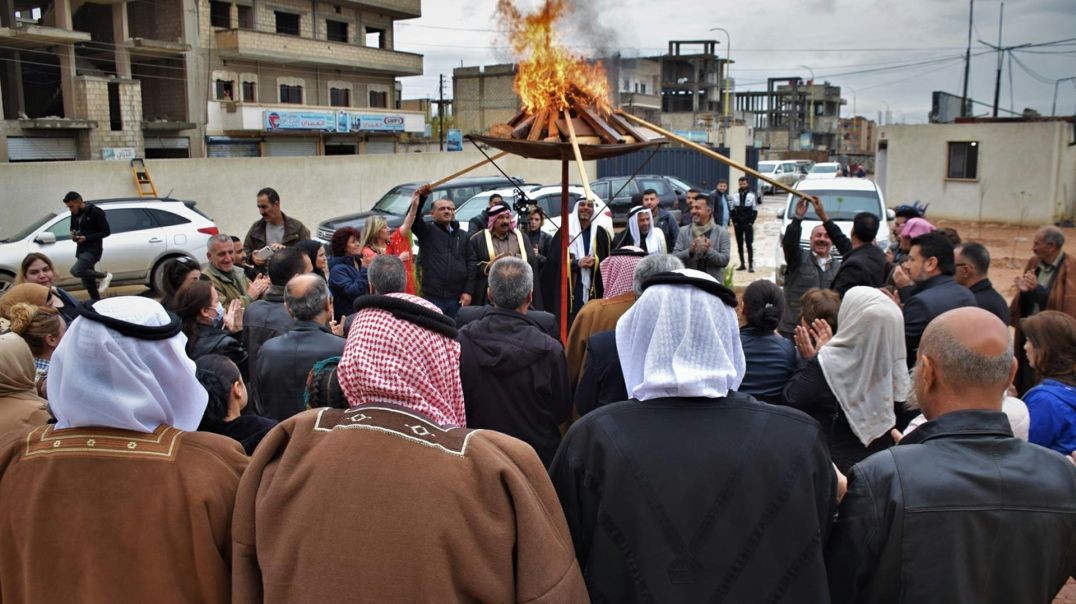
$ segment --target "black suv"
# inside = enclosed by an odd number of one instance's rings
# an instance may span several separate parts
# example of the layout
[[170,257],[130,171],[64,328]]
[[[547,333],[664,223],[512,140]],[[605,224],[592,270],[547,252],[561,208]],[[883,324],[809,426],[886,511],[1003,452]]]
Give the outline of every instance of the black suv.
[[610,207],[613,217],[614,227],[619,228],[626,226],[627,214],[630,208],[632,197],[648,189],[654,189],[658,194],[661,206],[673,214],[679,224],[682,213],[686,213],[686,192],[691,186],[677,178],[668,176],[647,174],[648,175],[638,175],[630,181],[627,176],[616,176],[599,178],[591,182],[590,186],[595,195],[603,199],[610,200]]
[[[316,238],[326,243],[330,241],[334,232],[339,228],[351,226],[361,231],[368,217],[379,215],[385,218],[390,229],[397,229],[403,221],[410,204],[411,197],[415,190],[426,182],[413,182],[396,186],[389,191],[368,211],[328,219],[318,224]],[[511,181],[502,176],[490,176],[488,177],[461,177],[434,188],[431,200],[449,197],[458,205],[477,194],[488,190],[526,184],[523,179],[513,177]],[[426,201],[428,211],[430,201]]]

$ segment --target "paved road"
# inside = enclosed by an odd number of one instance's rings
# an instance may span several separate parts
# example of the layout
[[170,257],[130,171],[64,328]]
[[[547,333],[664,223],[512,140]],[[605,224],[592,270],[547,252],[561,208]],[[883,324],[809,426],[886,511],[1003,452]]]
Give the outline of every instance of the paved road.
[[[787,200],[787,195],[769,195],[764,197],[754,228],[755,273],[750,273],[746,271],[735,271],[733,285],[738,288],[747,286],[752,282],[762,278],[774,280],[776,267],[778,263],[777,246],[779,240],[781,221],[777,219],[777,214]],[[736,240],[732,229],[730,227],[731,251],[731,258],[730,262],[734,267],[739,265]]]

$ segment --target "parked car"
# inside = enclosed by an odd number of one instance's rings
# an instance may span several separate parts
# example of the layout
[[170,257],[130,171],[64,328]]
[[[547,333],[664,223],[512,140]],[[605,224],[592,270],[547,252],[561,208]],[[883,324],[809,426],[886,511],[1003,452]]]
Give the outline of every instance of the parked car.
[[681,209],[686,202],[686,192],[690,187],[672,177],[648,174],[649,175],[638,175],[632,180],[625,176],[605,177],[591,181],[590,186],[594,194],[604,200],[609,200],[614,225],[618,228],[625,227],[627,220],[627,214],[630,209],[632,197],[648,189],[654,189],[658,194],[661,206],[672,213],[679,224]]
[[[781,161],[762,161],[758,162],[758,171],[764,175],[770,178],[786,185],[791,186],[801,179],[800,169],[795,160],[783,160]],[[758,193],[766,195],[774,192],[774,187],[770,184],[760,179],[758,182]],[[729,189],[736,189],[733,185]]]
[[809,180],[824,179],[833,179],[842,176],[842,167],[840,163],[836,162],[824,162],[815,164],[805,178]]
[[[183,256],[191,258],[200,263],[206,258],[208,239],[219,232],[212,219],[197,209],[196,202],[162,198],[134,198],[86,200],[105,211],[112,234],[103,241],[104,255],[97,268],[113,273],[112,285],[146,284],[159,292],[163,280],[163,265],[167,260]],[[74,264],[76,244],[71,240],[69,210],[46,215],[0,243],[0,294],[13,284],[24,257],[31,252],[43,253],[53,261],[57,285],[66,289],[82,289],[81,281],[70,274],[70,268]]]
[[815,163],[811,160],[803,159],[794,160],[798,167],[801,175],[805,175],[808,174]]
[[[500,194],[505,202],[510,206],[514,207],[519,190],[527,193],[541,187],[540,185],[519,185],[521,186],[489,190],[478,194],[457,204],[455,216],[462,230],[469,230],[469,221],[478,215],[489,206],[489,199],[495,194]],[[427,213],[426,219],[432,220]]]
[[[408,209],[413,192],[428,181],[419,181],[396,186],[383,195],[374,205],[371,210],[328,219],[318,224],[315,236],[318,240],[326,243],[330,241],[333,234],[337,229],[347,226],[362,230],[367,218],[378,215],[383,216],[391,229],[399,228]],[[505,187],[514,184],[521,185],[526,183],[523,179],[515,178],[509,180],[502,176],[491,177],[466,177],[458,178],[434,188],[429,205],[433,200],[449,197],[458,203],[468,199],[483,191]]]
[[[546,216],[546,220],[541,229],[551,235],[555,235],[561,223],[561,185],[543,186],[527,194],[531,201],[542,208]],[[595,205],[596,216],[593,220],[597,224],[606,228],[611,232],[613,231],[613,212],[602,198]],[[575,203],[585,195],[583,187],[571,184],[568,188],[569,200],[569,210],[574,209]]]
[[[861,212],[870,212],[879,217],[881,223],[875,244],[884,250],[889,246],[890,230],[886,223],[896,218],[894,212],[886,208],[882,191],[872,180],[850,178],[802,180],[794,188],[820,198],[827,216],[837,224],[846,235],[850,236],[855,215]],[[778,218],[781,222],[780,236],[777,238],[775,256],[778,260],[777,283],[783,286],[786,266],[780,242],[788,225],[795,214],[795,207],[799,197],[788,194],[784,210],[778,212]],[[820,222],[813,208],[809,206],[803,221],[800,244],[801,249],[810,249],[810,233]],[[833,256],[839,258],[840,254],[833,248]]]

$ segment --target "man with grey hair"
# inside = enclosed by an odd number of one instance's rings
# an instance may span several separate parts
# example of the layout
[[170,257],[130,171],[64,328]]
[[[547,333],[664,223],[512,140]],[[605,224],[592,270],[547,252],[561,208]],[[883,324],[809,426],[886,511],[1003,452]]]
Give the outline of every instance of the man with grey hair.
[[1017,371],[1007,327],[991,313],[976,307],[964,307],[941,314],[928,325],[919,344],[914,390],[927,422],[901,440],[899,445],[875,454],[853,467],[849,477],[849,487],[830,537],[825,560],[833,603],[920,601],[1050,602],[1076,568],[1076,468],[1064,457],[1014,437],[999,396]]
[[567,369],[562,345],[543,331],[540,325],[525,313],[533,297],[533,270],[527,262],[515,257],[503,257],[491,265],[488,281],[488,297],[494,306],[480,319],[460,328],[460,377],[463,389],[468,427],[492,429],[518,438],[531,445],[546,466],[551,462],[561,438],[559,427],[571,414],[571,397],[567,382]]
[[369,287],[372,293],[382,295],[404,292],[406,288],[407,275],[405,266],[398,256],[390,254],[380,254],[373,259],[367,271]]
[[1056,310],[1076,318],[1076,262],[1069,259],[1064,251],[1065,235],[1060,228],[1051,225],[1039,228],[1035,233],[1032,245],[1033,257],[1028,260],[1023,274],[1013,279],[1018,291],[1010,304],[1011,325],[1016,329],[1016,355],[1020,365],[1015,384],[1021,395],[1036,384],[1036,374],[1028,364],[1024,346],[1026,341],[1020,326],[1020,320],[1044,310]]
[[[585,341],[585,355],[582,362],[582,368],[575,391],[574,399],[577,412],[581,416],[604,405],[628,399],[617,349],[615,333],[616,321],[608,329],[589,336]],[[642,283],[655,274],[674,271],[684,268],[683,263],[673,255],[651,255],[646,257],[635,266],[632,277],[632,288],[633,302],[642,292]]]
[[343,355],[345,339],[334,335],[326,325],[333,316],[328,287],[324,279],[316,275],[305,274],[291,278],[284,289],[285,307],[295,321],[289,332],[270,339],[261,348],[256,368],[256,385],[260,411],[267,417],[282,421],[306,409],[303,395],[309,372],[315,363],[330,357]]
[[229,235],[221,233],[210,237],[207,243],[207,256],[210,266],[206,268],[203,274],[211,281],[217,291],[222,305],[226,308],[232,300],[240,300],[245,307],[255,300],[260,299],[271,283],[269,277],[264,274],[258,276],[253,282],[249,282],[242,268],[235,263],[234,245]]

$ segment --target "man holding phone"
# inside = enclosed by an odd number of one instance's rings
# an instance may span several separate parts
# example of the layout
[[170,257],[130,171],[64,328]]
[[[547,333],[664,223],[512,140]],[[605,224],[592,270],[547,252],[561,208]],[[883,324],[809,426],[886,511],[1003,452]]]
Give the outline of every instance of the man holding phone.
[[[91,300],[99,300],[102,292],[107,291],[113,274],[97,272],[94,267],[100,260],[103,254],[102,240],[111,234],[105,211],[94,205],[85,203],[79,193],[71,191],[65,195],[63,202],[71,212],[71,238],[76,244],[76,261],[71,269],[71,275],[80,278]],[[101,279],[100,288],[96,282]]]
[[274,189],[266,187],[260,190],[256,197],[257,208],[261,218],[250,227],[243,243],[243,248],[259,273],[265,273],[266,263],[273,250],[290,247],[301,241],[311,238],[309,230],[299,220],[286,216],[281,209],[279,194]]

